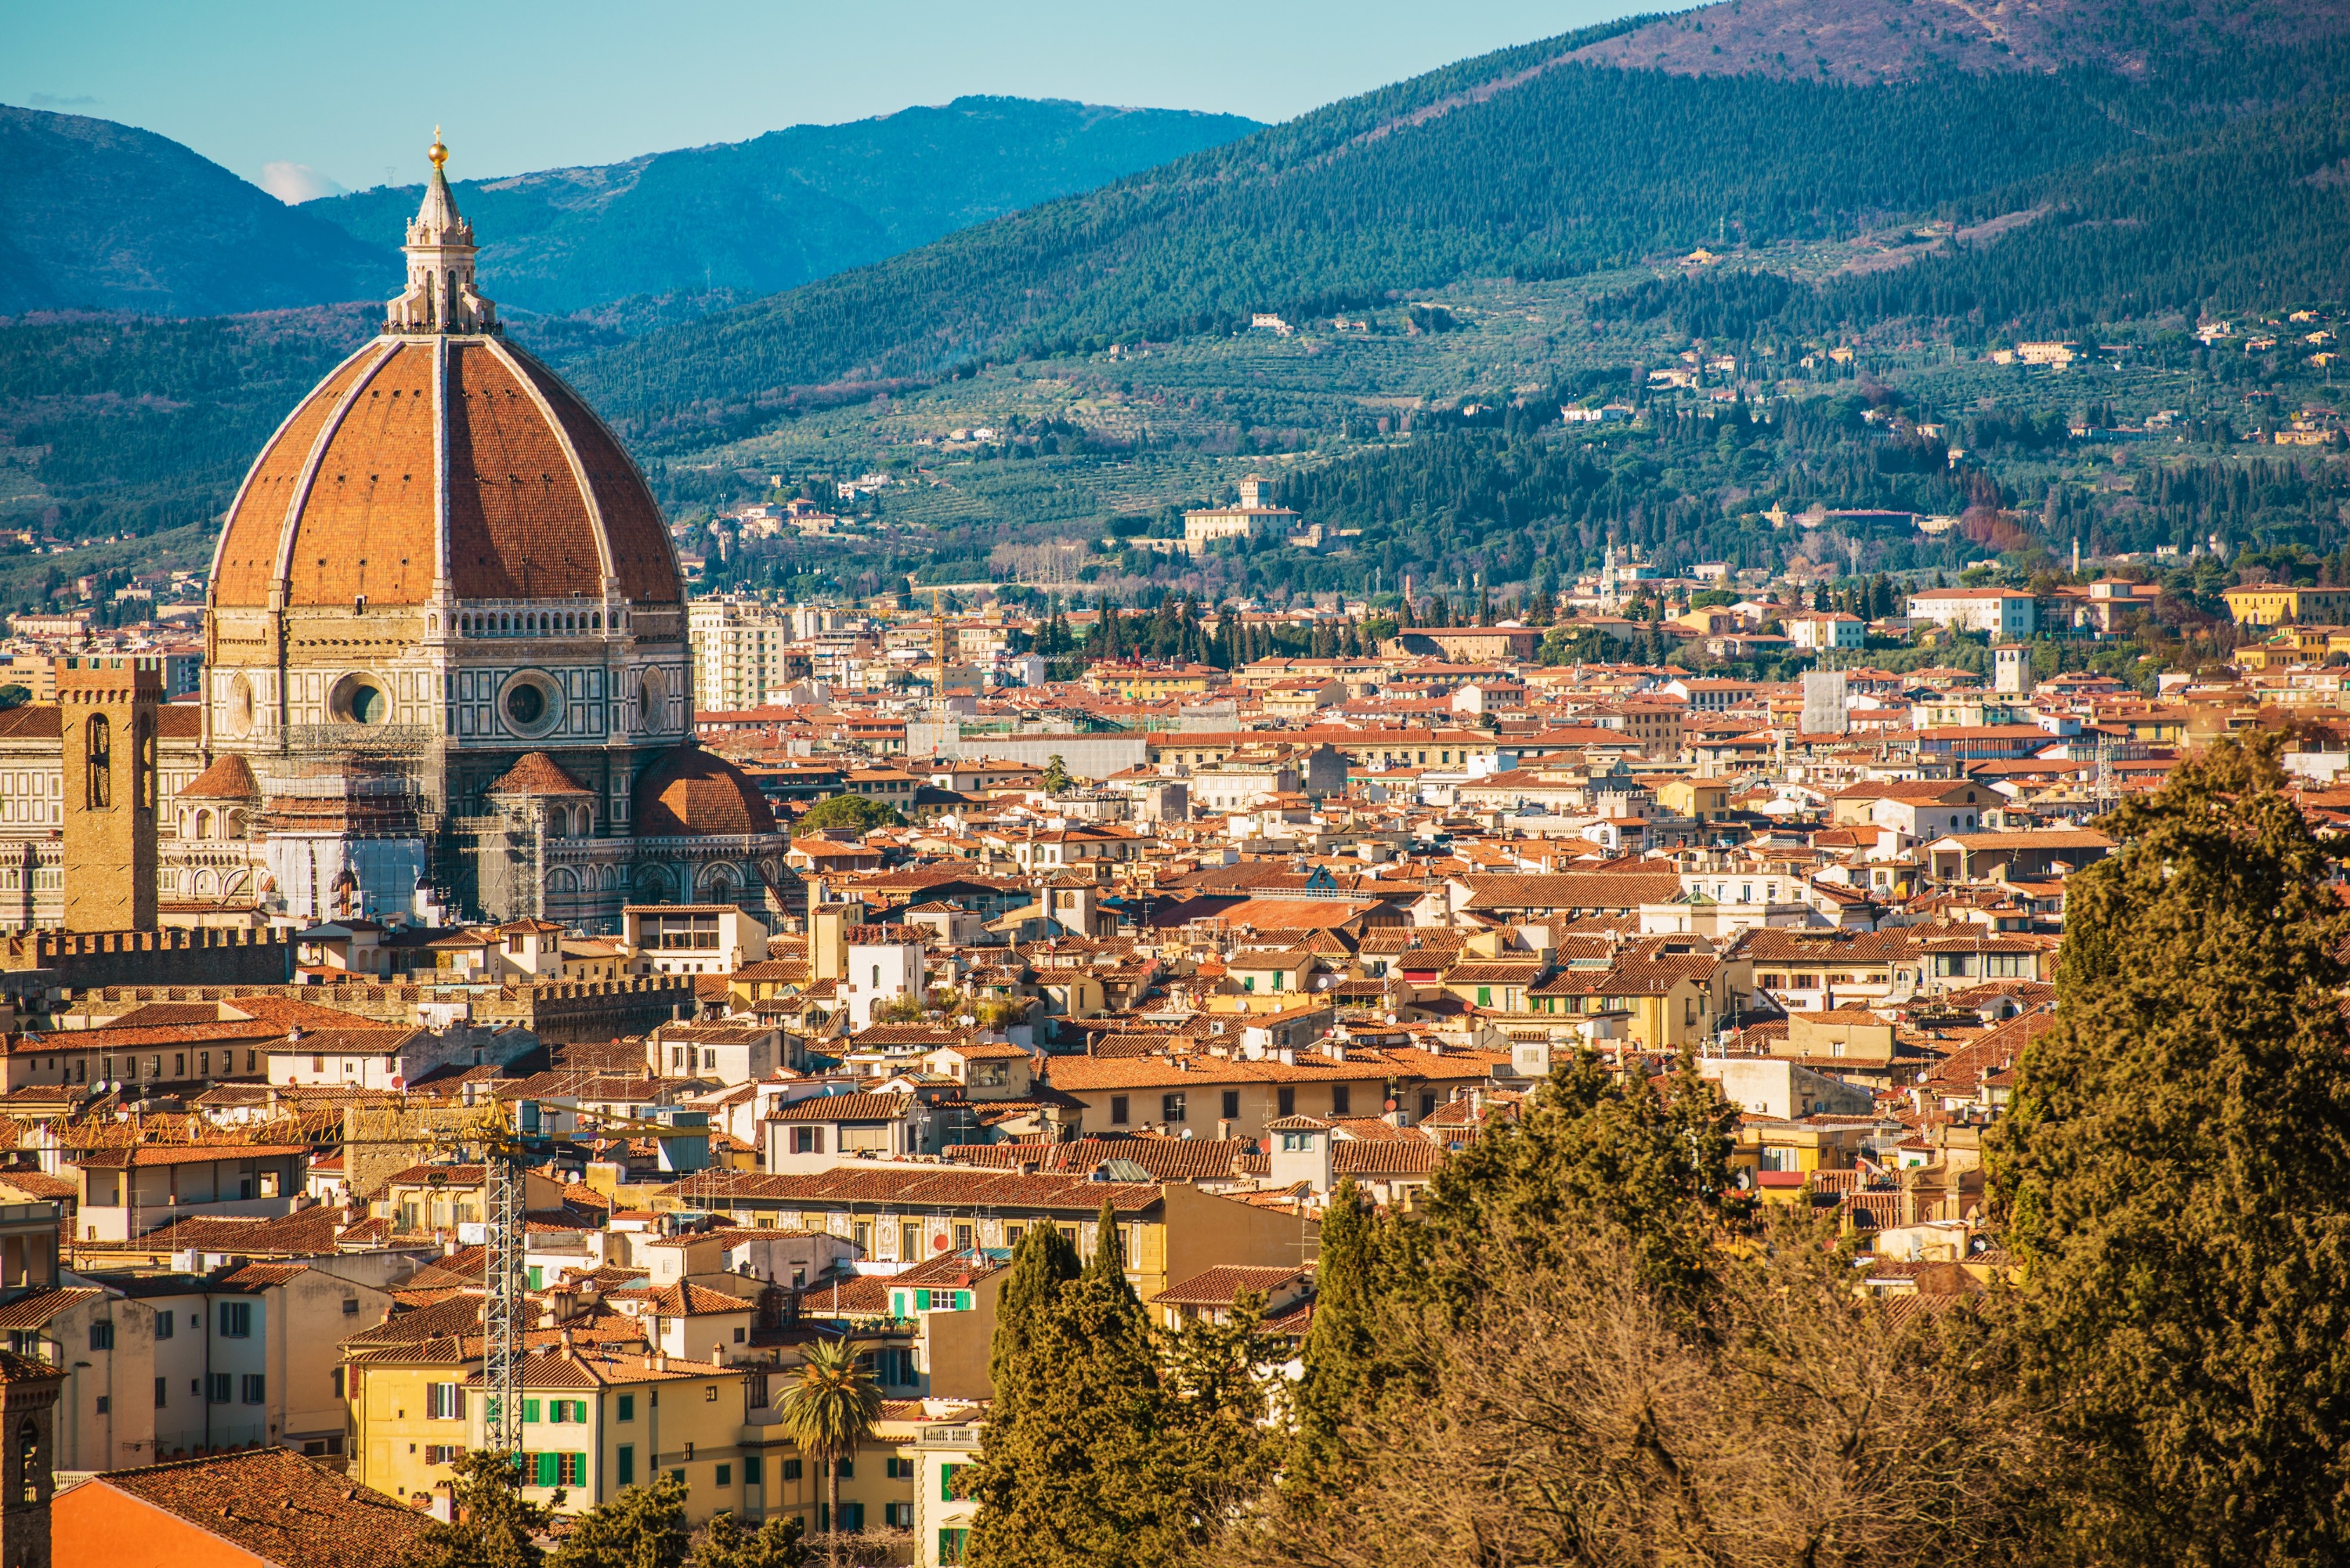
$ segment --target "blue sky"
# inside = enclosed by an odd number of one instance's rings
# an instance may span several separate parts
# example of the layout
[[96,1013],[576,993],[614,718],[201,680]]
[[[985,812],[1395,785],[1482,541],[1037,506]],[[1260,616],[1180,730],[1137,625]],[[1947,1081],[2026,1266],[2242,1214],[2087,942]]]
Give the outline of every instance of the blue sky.
[[416,181],[436,121],[452,148],[452,173],[476,178],[743,138],[795,123],[844,121],[976,92],[1232,112],[1273,121],[1480,51],[1542,37],[1642,7],[1609,0],[1481,0],[1432,6],[1397,0],[1186,0],[1174,5],[1025,0],[1008,7],[929,0],[477,0],[477,4],[355,5],[347,0],[85,0],[39,6],[18,0],[0,26],[0,102],[113,119],[170,136],[244,176],[286,190],[300,188],[303,169],[348,187]]

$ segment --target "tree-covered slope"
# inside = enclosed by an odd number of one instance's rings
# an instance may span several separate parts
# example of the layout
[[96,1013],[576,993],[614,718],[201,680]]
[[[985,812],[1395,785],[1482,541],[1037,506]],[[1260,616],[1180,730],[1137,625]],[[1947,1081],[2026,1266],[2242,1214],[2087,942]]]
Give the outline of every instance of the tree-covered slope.
[[1896,253],[1810,289],[1759,271],[1659,280],[1598,304],[1603,317],[1669,318],[1679,330],[1708,339],[1739,339],[1762,332],[1865,331],[1905,317],[1975,340],[1998,332],[2065,333],[2103,321],[2254,310],[2350,298],[2350,95],[2333,95],[2310,104],[2243,119],[2212,133],[2118,152],[1957,203],[1958,235]]
[[[615,165],[553,170],[498,180],[458,182],[457,199],[481,238],[484,286],[504,304],[543,312],[569,311],[635,295],[717,289],[766,295],[908,250],[958,229],[1234,140],[1261,128],[1244,117],[970,96],[939,108],[918,108],[840,126],[802,125],[737,143],[656,153]],[[311,202],[301,209],[369,244],[393,247],[420,201],[421,186],[386,187]]]
[[[213,525],[263,441],[328,368],[377,328],[380,306],[354,305],[224,317],[183,319],[124,315],[39,319],[0,326],[0,450],[40,488],[1,511],[14,527],[39,522],[58,538],[76,539],[120,531],[144,535],[188,524]],[[25,515],[27,499],[48,515]]]
[[183,315],[255,311],[389,294],[398,278],[387,272],[383,253],[281,202],[168,138],[102,119],[0,105],[0,315],[54,309],[108,309]]
[[1232,144],[953,235],[915,252],[622,347],[582,373],[590,389],[642,439],[699,441],[756,427],[777,390],[832,381],[931,376],[962,360],[1098,338],[1170,336],[1243,320],[1251,310],[1328,310],[1474,275],[1560,275],[1700,244],[1770,242],[1832,234],[1890,215],[1932,209],[2129,146],[2132,139],[2097,93],[2074,79],[1945,76],[1868,88],[1757,78],[1707,78],[1590,67],[1565,60],[1605,29],[1496,53],[1337,104]]

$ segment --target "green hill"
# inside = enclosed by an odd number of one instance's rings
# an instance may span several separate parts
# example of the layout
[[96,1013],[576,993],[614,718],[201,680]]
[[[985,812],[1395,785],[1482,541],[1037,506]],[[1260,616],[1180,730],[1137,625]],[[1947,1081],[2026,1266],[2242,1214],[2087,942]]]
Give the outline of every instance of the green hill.
[[[958,229],[1238,138],[1261,128],[1244,117],[969,96],[940,108],[918,108],[840,126],[797,126],[738,143],[657,153],[611,166],[563,169],[455,185],[460,204],[481,237],[484,286],[504,306],[564,313],[625,297],[689,290],[766,295],[919,246]],[[420,199],[421,186],[382,187],[307,203],[300,209],[369,244],[395,247]]]
[[586,385],[641,439],[695,443],[754,430],[780,392],[837,381],[934,376],[962,362],[1123,337],[1164,337],[1244,324],[1250,311],[1328,312],[1478,275],[1560,276],[1703,244],[1762,244],[1836,234],[1896,214],[1929,211],[2133,145],[2105,80],[1938,74],[1887,85],[1859,87],[1755,78],[1702,78],[1592,67],[1567,59],[1607,28],[1490,55],[1329,107],[1237,142],[961,233],[899,257],[632,342],[584,370]]
[[176,141],[99,119],[0,106],[0,316],[47,310],[132,310],[161,314],[199,315],[264,310],[390,293],[380,251],[282,202]]

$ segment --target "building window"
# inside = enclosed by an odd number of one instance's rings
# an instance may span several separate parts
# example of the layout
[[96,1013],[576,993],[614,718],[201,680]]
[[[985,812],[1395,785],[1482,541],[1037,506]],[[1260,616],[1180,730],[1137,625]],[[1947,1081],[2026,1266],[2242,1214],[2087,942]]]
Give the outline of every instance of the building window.
[[1162,1120],[1170,1123],[1180,1123],[1187,1120],[1186,1106],[1186,1097],[1183,1093],[1178,1092],[1162,1095]]
[[111,1351],[114,1347],[114,1325],[110,1321],[92,1322],[88,1328],[89,1347],[92,1352]]
[[86,724],[87,804],[88,809],[98,810],[110,808],[110,777],[111,761],[110,723],[104,714],[92,714]]
[[1129,1097],[1123,1096],[1112,1096],[1109,1102],[1109,1119],[1112,1126],[1124,1126],[1129,1123]]
[[1295,1090],[1294,1086],[1284,1086],[1278,1089],[1276,1093],[1278,1116],[1282,1117],[1288,1117],[1295,1114]]
[[787,1482],[801,1480],[803,1473],[803,1460],[797,1458],[784,1458],[779,1459],[779,1480]]
[[168,1378],[158,1376],[153,1381],[153,1397],[154,1407],[159,1409],[165,1408],[168,1404]]
[[245,1374],[242,1380],[242,1403],[248,1405],[260,1405],[265,1403],[265,1379],[263,1374]]
[[1240,1114],[1240,1093],[1235,1090],[1222,1091],[1221,1102],[1221,1116],[1226,1119],[1236,1119]]
[[795,1127],[791,1130],[791,1152],[795,1154],[819,1154],[823,1152],[823,1129],[818,1127]]
[[159,1340],[170,1339],[174,1336],[177,1314],[172,1310],[165,1310],[155,1314],[154,1337]]
[[233,1376],[226,1373],[215,1373],[208,1376],[207,1399],[209,1403],[223,1405],[231,1403],[233,1395]]
[[220,1332],[224,1337],[243,1338],[251,1336],[252,1306],[250,1303],[233,1302],[221,1303]]
[[635,1451],[632,1445],[620,1445],[616,1451],[616,1480],[622,1485],[633,1484],[635,1474]]

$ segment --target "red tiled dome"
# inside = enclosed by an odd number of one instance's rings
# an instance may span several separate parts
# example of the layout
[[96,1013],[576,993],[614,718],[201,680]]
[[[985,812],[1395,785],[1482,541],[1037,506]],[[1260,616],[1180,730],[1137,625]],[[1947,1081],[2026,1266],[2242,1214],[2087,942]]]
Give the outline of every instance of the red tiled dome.
[[660,837],[768,834],[777,830],[772,808],[755,784],[733,763],[689,743],[671,752],[644,775],[635,787],[632,831],[639,837]]
[[[643,479],[617,440],[560,378],[524,352],[490,335],[429,339],[384,336],[362,348],[324,379],[263,448],[233,504],[216,559],[213,602],[221,607],[265,608],[282,572],[288,607],[347,607],[363,594],[372,607],[422,604],[443,568],[459,599],[600,597],[607,574],[636,603],[677,603],[682,597],[668,530]],[[437,509],[446,492],[446,534]]]

